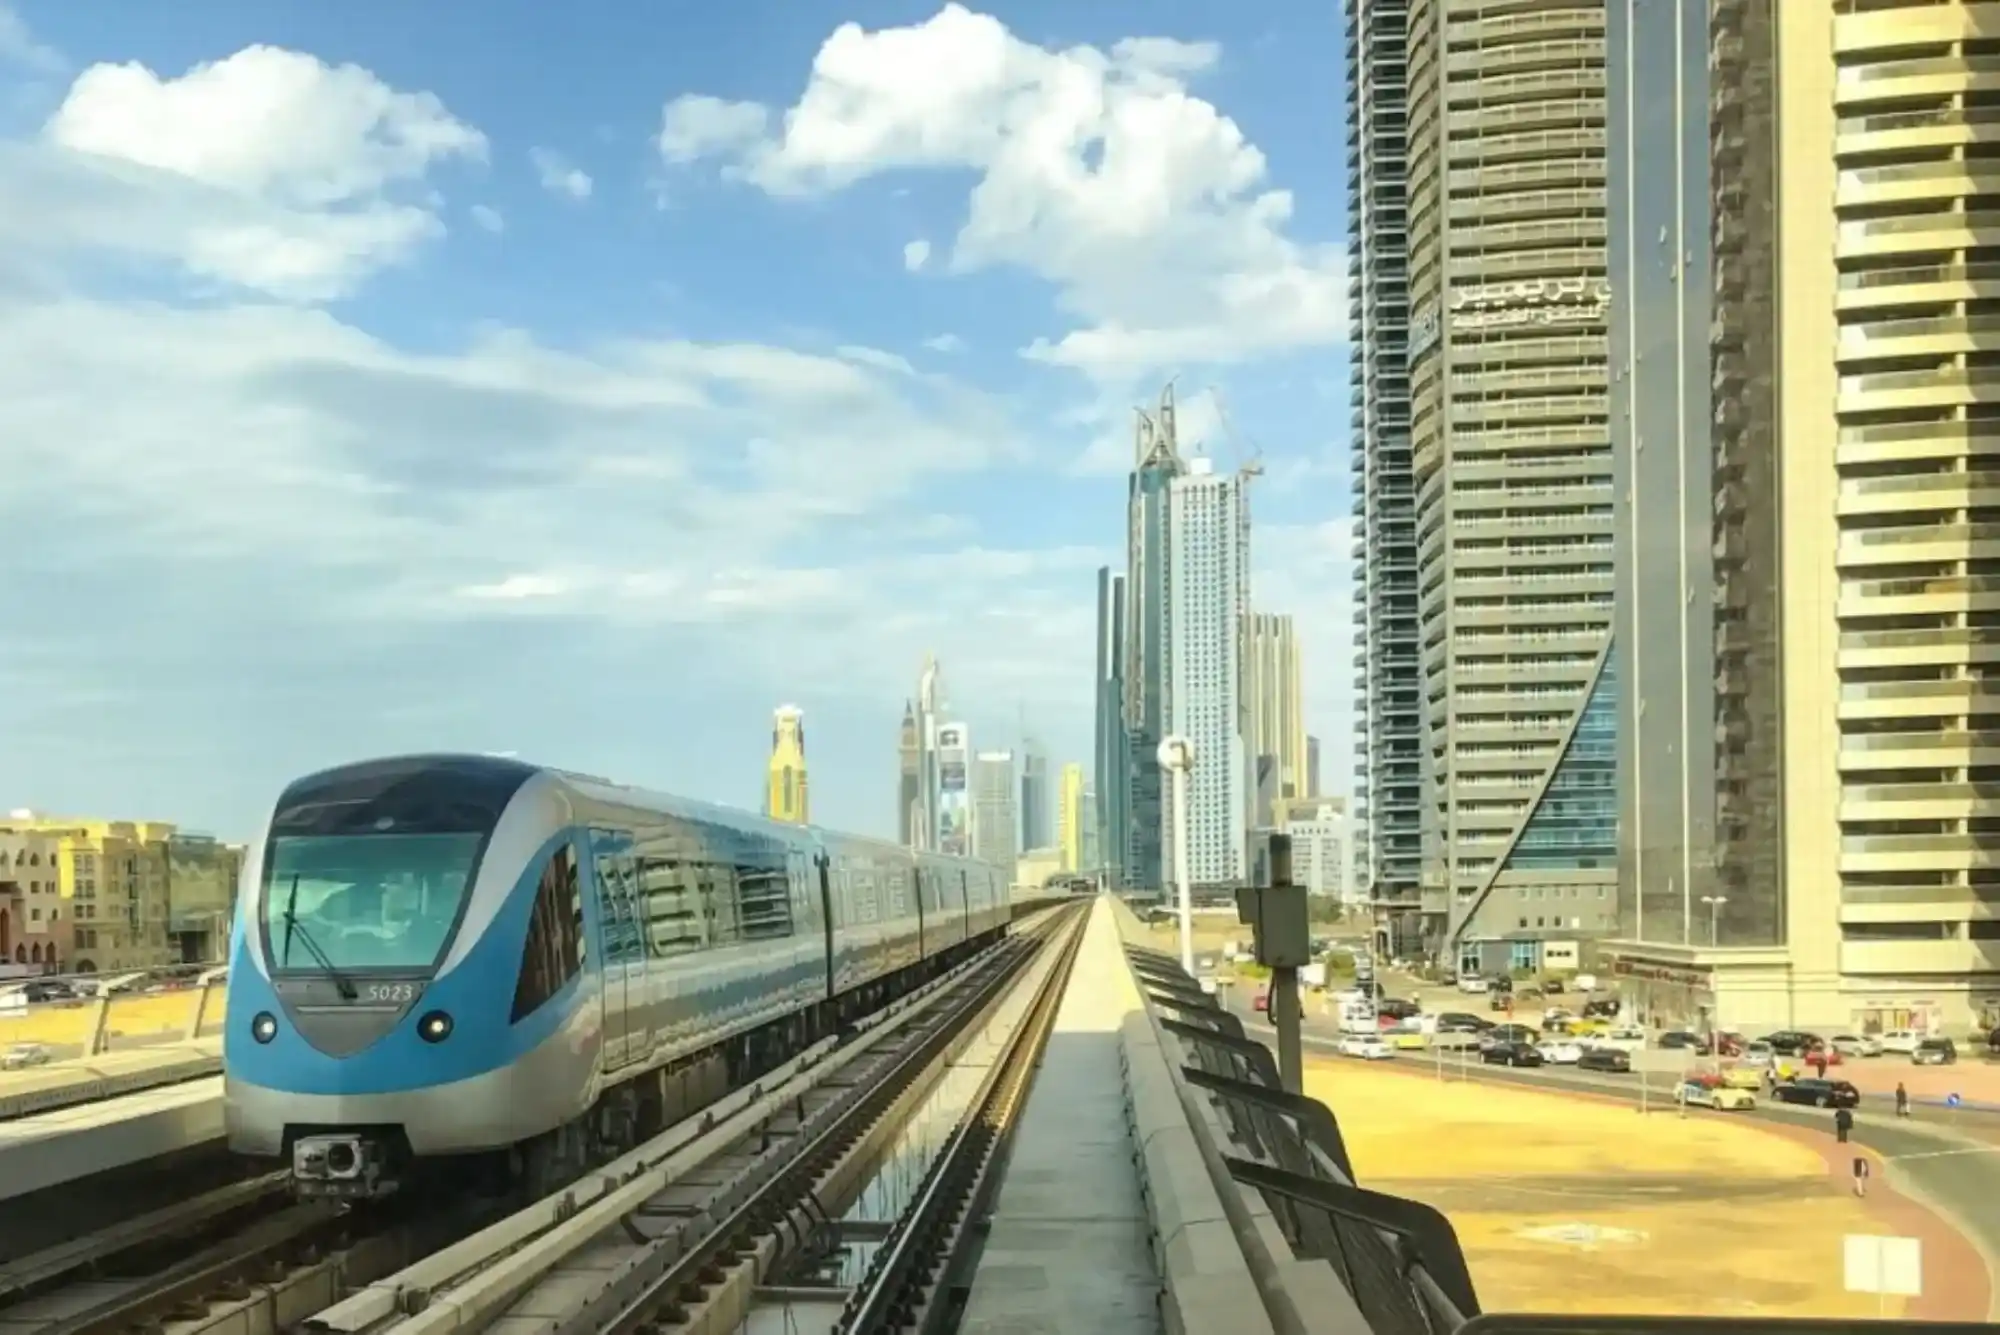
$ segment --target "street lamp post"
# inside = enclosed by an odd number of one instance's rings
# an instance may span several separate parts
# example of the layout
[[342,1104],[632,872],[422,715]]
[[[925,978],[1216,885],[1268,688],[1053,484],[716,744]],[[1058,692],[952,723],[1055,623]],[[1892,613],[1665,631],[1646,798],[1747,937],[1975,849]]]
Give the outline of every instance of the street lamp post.
[[1195,972],[1193,947],[1191,890],[1188,854],[1189,798],[1188,777],[1197,759],[1192,741],[1177,735],[1163,739],[1157,750],[1158,764],[1170,774],[1173,815],[1173,874],[1176,887],[1182,967],[1191,978]]
[[1711,932],[1711,947],[1717,947],[1719,938],[1719,910],[1727,901],[1727,896],[1710,895],[1701,897],[1701,902],[1709,908]]

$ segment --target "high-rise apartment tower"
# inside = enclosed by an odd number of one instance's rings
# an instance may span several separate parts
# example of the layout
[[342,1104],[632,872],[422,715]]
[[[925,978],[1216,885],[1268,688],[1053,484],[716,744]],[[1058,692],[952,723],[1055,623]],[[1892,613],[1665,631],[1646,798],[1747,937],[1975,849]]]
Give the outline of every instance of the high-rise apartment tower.
[[1249,603],[1249,523],[1243,474],[1217,474],[1207,459],[1195,459],[1185,475],[1172,479],[1168,493],[1170,538],[1168,589],[1170,698],[1165,732],[1189,739],[1196,758],[1189,782],[1187,857],[1190,883],[1200,886],[1227,886],[1240,882],[1247,870],[1245,833],[1251,817],[1243,726],[1243,626]]
[[1425,708],[1425,903],[1444,912],[1444,955],[1460,968],[1536,967],[1542,940],[1607,930],[1615,924],[1617,676],[1612,658],[1615,510],[1608,402],[1603,0],[1521,0],[1499,15],[1465,0],[1412,0],[1409,6],[1407,207],[1410,309],[1410,432],[1417,501],[1417,582]]
[[2000,302],[2000,177],[1986,170],[1984,128],[1997,123],[1989,85],[2000,42],[1991,4],[1926,2],[1804,7],[1785,0],[1718,0],[1712,12],[1715,522],[1718,599],[1717,878],[1723,913],[1737,931],[1782,925],[1790,1024],[1831,1030],[1987,1024],[2000,989],[2000,797],[2000,351],[1987,302]]
[[[1253,758],[1270,757],[1275,771],[1274,797],[1286,799],[1306,796],[1308,759],[1303,704],[1299,645],[1291,615],[1252,612],[1244,616],[1242,662],[1246,752]],[[1259,811],[1252,814],[1253,823],[1260,827],[1272,824],[1270,811]]]
[[1019,854],[1017,838],[1020,822],[1016,793],[1015,756],[1011,750],[981,751],[974,758],[971,777],[971,855],[979,860],[1012,870]]
[[1346,0],[1346,85],[1350,299],[1352,483],[1357,522],[1354,538],[1356,618],[1363,642],[1355,658],[1357,719],[1356,802],[1369,841],[1365,862],[1385,953],[1415,954],[1442,934],[1441,895],[1427,933],[1421,912],[1424,681],[1420,665],[1415,490],[1410,434],[1410,340],[1408,142],[1409,0]]

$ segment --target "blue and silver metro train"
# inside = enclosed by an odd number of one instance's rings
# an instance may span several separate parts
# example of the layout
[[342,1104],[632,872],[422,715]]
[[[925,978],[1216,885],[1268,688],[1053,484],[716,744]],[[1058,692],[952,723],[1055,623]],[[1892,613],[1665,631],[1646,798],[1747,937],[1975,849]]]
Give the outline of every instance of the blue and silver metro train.
[[346,765],[293,782],[246,860],[232,955],[224,1056],[228,1139],[237,1153],[289,1158],[300,1193],[360,1199],[387,1195],[423,1172],[481,1161],[511,1186],[550,1187],[646,1137],[1000,936],[1013,915],[1006,876],[990,865],[797,826],[502,758],[432,754]]

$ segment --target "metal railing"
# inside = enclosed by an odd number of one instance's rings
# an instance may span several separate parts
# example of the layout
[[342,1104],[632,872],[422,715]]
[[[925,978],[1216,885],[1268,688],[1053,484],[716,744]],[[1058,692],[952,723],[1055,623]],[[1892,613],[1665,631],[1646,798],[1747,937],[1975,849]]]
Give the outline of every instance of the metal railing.
[[1481,1313],[1462,1247],[1447,1217],[1428,1205],[1359,1187],[1337,1120],[1323,1103],[1283,1090],[1272,1053],[1165,954],[1128,944],[1125,952],[1155,1021],[1181,1048],[1180,1078],[1211,1099],[1233,1144],[1217,1147],[1232,1180],[1260,1195],[1298,1260],[1323,1260],[1331,1267],[1374,1335],[1449,1335]]

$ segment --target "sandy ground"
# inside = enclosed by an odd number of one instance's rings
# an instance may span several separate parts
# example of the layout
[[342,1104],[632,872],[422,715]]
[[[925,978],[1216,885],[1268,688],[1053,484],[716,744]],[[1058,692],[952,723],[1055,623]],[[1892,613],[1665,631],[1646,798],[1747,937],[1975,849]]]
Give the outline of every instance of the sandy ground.
[[[1630,1105],[1432,1079],[1417,1072],[1323,1058],[1309,1063],[1306,1092],[1336,1110],[1362,1185],[1427,1202],[1449,1214],[1466,1250],[1483,1304],[1491,1311],[1848,1317],[1903,1316],[1906,1300],[1846,1293],[1843,1288],[1843,1234],[1897,1232],[1885,1220],[1904,1204],[1883,1193],[1858,1201],[1816,1145],[1715,1112],[1637,1114]],[[1926,1253],[1926,1289],[1945,1288],[1944,1270],[1963,1260],[1935,1245]],[[1985,1316],[1983,1279],[1976,1312],[1957,1317],[1977,1321]]]

